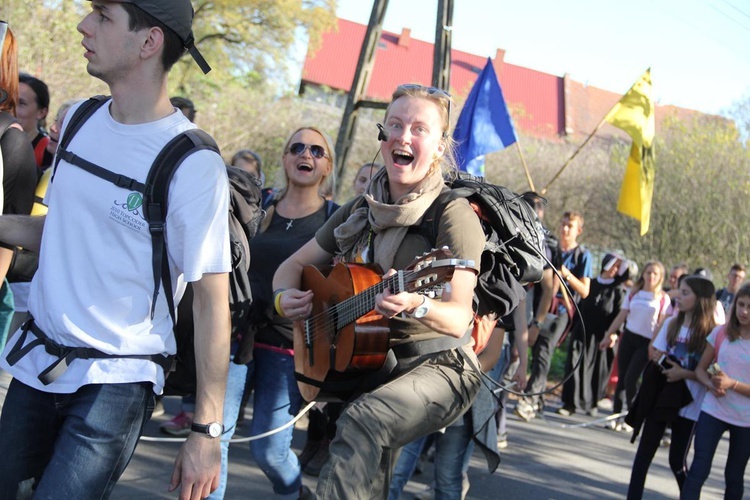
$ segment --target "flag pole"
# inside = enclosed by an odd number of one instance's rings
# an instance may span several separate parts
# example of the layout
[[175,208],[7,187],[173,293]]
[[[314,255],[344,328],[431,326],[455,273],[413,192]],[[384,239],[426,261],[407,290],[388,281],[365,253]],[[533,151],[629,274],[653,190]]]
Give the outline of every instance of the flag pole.
[[539,194],[543,196],[547,194],[548,189],[553,182],[560,176],[563,171],[572,161],[582,149],[591,139],[606,122],[606,118],[609,113],[609,111],[596,127],[594,130],[586,139],[577,149],[542,190]]
[[519,139],[516,139],[516,143],[517,149],[524,171],[529,187],[532,192],[536,192],[536,190],[533,182],[521,148]]
[[[619,99],[605,115],[593,131],[565,163],[555,175],[547,184],[540,193],[543,197],[547,192],[549,187],[561,174],[564,169],[568,166],[581,150],[583,148],[605,123],[610,113],[620,102]],[[640,79],[635,82],[623,96],[627,95],[635,86],[640,80]],[[650,66],[646,71],[646,72],[650,72]]]

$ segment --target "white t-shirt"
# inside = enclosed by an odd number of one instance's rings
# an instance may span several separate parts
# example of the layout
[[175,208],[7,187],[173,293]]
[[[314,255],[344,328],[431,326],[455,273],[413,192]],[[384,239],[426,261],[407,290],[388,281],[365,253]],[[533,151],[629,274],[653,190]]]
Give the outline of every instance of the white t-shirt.
[[665,315],[670,303],[669,297],[663,292],[660,297],[656,298],[654,293],[642,290],[640,290],[631,297],[630,294],[627,295],[621,308],[629,311],[626,320],[626,329],[650,340],[656,327],[660,313]]
[[[728,389],[725,396],[716,398],[712,393],[708,392],[703,402],[702,410],[714,417],[730,424],[742,427],[750,427],[750,398]],[[717,361],[723,372],[732,379],[738,380],[742,383],[750,383],[750,341],[739,338],[731,343],[726,336],[719,349]],[[717,326],[706,340],[715,348],[718,331],[724,326]]]
[[[660,351],[665,352],[675,357],[679,360],[681,367],[690,370],[694,370],[700,358],[701,353],[688,353],[689,328],[681,326],[675,345],[667,346],[667,331],[668,325],[676,319],[673,317],[665,320],[653,344],[654,348]],[[697,421],[701,410],[701,405],[707,390],[700,382],[693,380],[684,380],[693,398],[692,402],[679,410],[678,414],[682,417],[690,420]]]
[[[87,346],[112,354],[174,354],[176,348],[168,306],[161,288],[152,321],[151,310],[154,285],[151,237],[143,213],[141,194],[115,185],[61,160],[46,196],[49,207],[44,229],[38,270],[31,284],[28,307],[40,329],[58,343],[68,346]],[[165,231],[175,303],[182,297],[187,282],[197,281],[206,273],[228,272],[231,268],[228,232],[228,183],[224,161],[215,152],[199,151],[188,157],[177,170],[169,188],[169,205]],[[83,158],[109,170],[144,182],[155,156],[172,137],[194,127],[179,111],[148,124],[126,125],[115,122],[106,104],[100,108],[74,137],[68,149]],[[56,360],[41,347],[34,348],[11,368],[5,358],[16,342],[19,332],[8,341],[0,366],[29,386],[52,393],[71,393],[86,384],[152,382],[156,393],[160,393],[164,382],[163,369],[148,360],[126,359],[74,360],[64,374],[51,384],[44,386],[36,377]]]

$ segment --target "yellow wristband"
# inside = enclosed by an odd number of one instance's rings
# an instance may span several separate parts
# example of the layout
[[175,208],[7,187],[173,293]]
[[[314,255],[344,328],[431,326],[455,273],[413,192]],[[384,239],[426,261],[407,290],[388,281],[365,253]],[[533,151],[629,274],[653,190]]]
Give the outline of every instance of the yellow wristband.
[[279,289],[274,292],[274,306],[275,310],[279,316],[284,317],[285,317],[280,301],[281,301],[281,296],[282,296],[285,289]]

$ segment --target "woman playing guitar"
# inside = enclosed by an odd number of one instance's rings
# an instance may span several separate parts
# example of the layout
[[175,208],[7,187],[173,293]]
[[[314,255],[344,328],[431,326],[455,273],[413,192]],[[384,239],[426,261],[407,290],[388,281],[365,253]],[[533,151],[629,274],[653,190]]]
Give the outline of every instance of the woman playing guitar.
[[323,499],[383,497],[384,474],[390,466],[390,452],[428,433],[436,431],[452,423],[472,404],[480,385],[475,356],[468,343],[472,319],[472,296],[485,238],[478,219],[464,198],[451,201],[440,218],[437,242],[429,242],[420,234],[409,231],[410,226],[418,225],[424,213],[445,187],[441,167],[454,168],[452,139],[449,134],[451,99],[443,90],[415,85],[402,85],[397,88],[386,112],[384,132],[380,136],[385,167],[375,174],[366,192],[338,210],[310,241],[283,263],[275,274],[273,283],[276,307],[285,317],[300,320],[310,316],[313,306],[313,292],[300,290],[303,266],[327,264],[333,257],[348,262],[373,263],[388,271],[387,276],[405,268],[418,256],[434,247],[447,246],[457,259],[473,260],[475,268],[457,268],[439,300],[408,292],[394,294],[387,288],[375,298],[375,313],[389,319],[390,346],[399,363],[382,384],[351,401],[338,420],[336,436],[329,448],[330,458],[319,477],[317,497]]

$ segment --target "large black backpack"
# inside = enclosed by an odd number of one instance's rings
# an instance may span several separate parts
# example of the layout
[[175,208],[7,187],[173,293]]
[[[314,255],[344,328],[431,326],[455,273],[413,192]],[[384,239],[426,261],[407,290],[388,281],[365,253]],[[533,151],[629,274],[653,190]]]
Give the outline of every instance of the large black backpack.
[[[252,296],[249,278],[250,254],[249,241],[257,232],[261,218],[261,202],[262,194],[259,180],[249,173],[236,167],[227,167],[230,186],[229,228],[232,269],[229,275],[230,289],[231,334],[233,339],[248,330]],[[188,284],[184,295],[178,306],[175,334],[177,347],[176,362],[172,371],[165,381],[165,394],[170,395],[196,394],[196,364],[194,347],[193,298],[192,286]]]
[[[194,394],[196,389],[196,372],[194,350],[194,330],[192,310],[193,288],[189,285],[177,308],[174,303],[164,231],[168,209],[168,191],[171,180],[180,164],[190,155],[203,149],[212,150],[219,154],[218,146],[209,135],[198,129],[189,130],[178,135],[165,145],[154,161],[144,183],[100,167],[72,153],[67,149],[72,139],[89,117],[110,99],[103,96],[95,96],[81,104],[69,121],[59,144],[55,168],[62,159],[118,186],[143,193],[144,215],[149,225],[152,241],[152,265],[154,284],[152,316],[159,292],[163,289],[173,322],[177,348],[177,353],[170,373],[165,384],[165,394]],[[230,206],[228,211],[232,268],[230,275],[230,306],[233,337],[247,327],[248,314],[252,300],[247,270],[250,262],[249,241],[255,234],[262,218],[260,181],[250,174],[234,167],[228,167],[230,194]]]
[[519,288],[515,283],[525,284],[540,281],[545,263],[544,248],[545,232],[532,207],[518,194],[502,186],[490,184],[483,179],[464,172],[456,172],[455,177],[445,182],[451,189],[441,194],[426,211],[421,223],[414,229],[423,234],[433,246],[436,242],[440,218],[446,206],[453,200],[460,197],[466,198],[480,219],[486,239],[481,261],[477,285],[475,289],[476,312],[480,315],[495,312],[500,318],[512,311],[519,303]]

